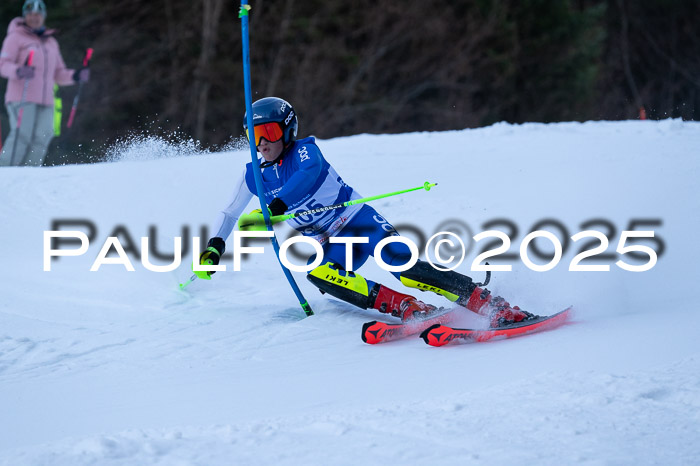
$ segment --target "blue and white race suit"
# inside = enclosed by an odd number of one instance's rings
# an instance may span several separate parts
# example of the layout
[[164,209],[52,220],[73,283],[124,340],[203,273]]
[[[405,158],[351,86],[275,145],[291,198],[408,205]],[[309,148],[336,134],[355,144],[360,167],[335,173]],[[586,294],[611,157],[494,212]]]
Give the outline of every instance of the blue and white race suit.
[[[310,210],[320,207],[347,202],[361,197],[353,188],[344,183],[333,167],[325,159],[312,136],[294,142],[280,162],[262,169],[265,202],[269,204],[275,197],[280,198],[288,207],[287,213],[291,213]],[[287,221],[289,225],[306,236],[312,237],[322,244],[326,242],[328,237],[336,234],[362,207],[356,205],[293,218]],[[252,198],[257,195],[254,178],[252,162],[249,162],[235,186],[234,196],[228,206],[219,216],[216,228],[217,232],[216,236],[226,239],[232,231],[238,219]]]
[[[288,213],[311,210],[320,207],[337,204],[361,198],[355,190],[344,182],[334,169],[324,158],[313,137],[308,137],[294,142],[280,162],[262,169],[265,201],[268,205],[277,196],[288,206]],[[354,269],[359,268],[374,252],[374,246],[384,237],[398,234],[393,227],[371,207],[365,204],[324,211],[316,214],[297,217],[286,221],[304,235],[316,239],[324,247],[324,263],[331,261],[345,268],[345,245],[327,242],[330,236],[360,236],[370,238],[368,243],[357,244],[353,247]],[[236,183],[233,197],[227,208],[222,211],[215,226],[216,236],[227,239],[247,205],[257,194],[252,163],[247,163],[244,171]],[[390,265],[405,264],[411,257],[410,250],[403,243],[391,243],[382,250],[382,259]]]

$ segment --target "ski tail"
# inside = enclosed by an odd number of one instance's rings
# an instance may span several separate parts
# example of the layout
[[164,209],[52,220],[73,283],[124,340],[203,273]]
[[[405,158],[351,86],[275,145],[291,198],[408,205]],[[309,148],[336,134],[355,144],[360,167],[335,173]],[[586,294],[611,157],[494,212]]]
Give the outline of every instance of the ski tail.
[[448,309],[443,308],[424,318],[410,320],[397,324],[375,321],[368,322],[363,325],[361,337],[364,342],[370,344],[377,344],[395,340],[419,333],[431,326],[435,324],[448,323],[453,321],[460,308]]

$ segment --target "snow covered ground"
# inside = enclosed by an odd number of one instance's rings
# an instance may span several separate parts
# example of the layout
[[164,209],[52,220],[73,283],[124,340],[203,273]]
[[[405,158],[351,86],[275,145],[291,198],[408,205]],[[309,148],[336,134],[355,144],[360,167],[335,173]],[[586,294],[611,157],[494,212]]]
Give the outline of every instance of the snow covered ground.
[[[141,236],[149,236],[161,253],[173,253],[173,237],[198,235],[201,226],[210,224],[231,193],[228,184],[249,158],[248,150],[183,156],[183,148],[146,141],[120,149],[112,163],[46,168],[4,168],[0,176],[0,465],[409,464],[700,464],[700,327],[696,293],[700,256],[697,237],[700,227],[700,123],[669,120],[661,121],[507,125],[454,132],[356,136],[318,142],[322,150],[347,183],[366,196],[437,182],[439,187],[374,202],[376,208],[413,239],[441,230],[455,231],[471,249],[459,270],[481,280],[484,273],[468,271],[484,243],[474,246],[469,237],[488,229],[501,229],[512,238],[511,253],[518,253],[521,240],[538,222],[562,240],[584,230],[597,229],[609,236],[608,257],[585,263],[610,265],[609,272],[570,272],[567,268],[585,240],[569,243],[558,266],[547,272],[532,271],[518,258],[494,263],[514,265],[512,272],[494,272],[490,289],[536,314],[551,314],[573,303],[577,312],[573,323],[556,330],[504,341],[431,348],[416,337],[373,347],[360,341],[361,324],[381,316],[320,295],[299,273],[294,275],[317,315],[305,319],[267,242],[264,253],[244,261],[242,271],[218,273],[211,282],[195,281],[182,293],[176,285],[190,277],[188,253],[177,272],[159,273],[146,270],[135,254]],[[85,221],[96,227],[87,254],[53,260],[50,273],[43,271],[43,234],[56,220]],[[655,230],[655,239],[639,242],[662,251],[655,268],[638,273],[621,270],[614,262],[645,263],[615,253],[622,229]],[[136,270],[110,264],[89,271],[105,240],[116,231]],[[402,286],[370,260],[360,273],[400,290]],[[441,297],[421,294],[420,298],[435,304],[447,304]],[[289,234],[287,226],[279,226],[281,240]],[[466,314],[464,324],[481,324]],[[547,241],[537,240],[538,248],[547,251]],[[85,225],[61,227],[87,231]],[[647,221],[630,229],[630,221]]]

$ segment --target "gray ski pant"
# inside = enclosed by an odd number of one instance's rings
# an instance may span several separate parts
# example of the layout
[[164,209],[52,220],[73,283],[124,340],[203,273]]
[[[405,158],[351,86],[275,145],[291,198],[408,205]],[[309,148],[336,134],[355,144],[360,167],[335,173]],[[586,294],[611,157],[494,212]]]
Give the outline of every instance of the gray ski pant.
[[42,166],[48,147],[54,135],[53,120],[54,109],[50,106],[46,106],[33,103],[24,103],[24,107],[21,125],[18,132],[16,127],[20,106],[19,102],[8,102],[6,106],[9,117],[11,129],[10,133],[4,142],[0,156],[0,166]]

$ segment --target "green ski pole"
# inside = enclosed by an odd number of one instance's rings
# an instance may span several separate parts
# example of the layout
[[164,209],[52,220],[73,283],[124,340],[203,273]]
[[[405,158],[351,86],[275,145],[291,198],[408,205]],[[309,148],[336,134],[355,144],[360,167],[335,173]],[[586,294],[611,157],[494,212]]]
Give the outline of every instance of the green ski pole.
[[180,283],[179,285],[179,289],[182,290],[183,290],[191,283],[198,278],[197,277],[194,273],[189,279],[189,280],[184,283]]
[[422,189],[429,191],[432,187],[437,186],[437,183],[430,183],[426,181],[422,186],[394,192],[348,201],[346,202],[304,211],[270,217],[271,223],[275,224],[296,217],[314,214],[330,210],[346,207],[353,205],[364,203],[405,193]]

